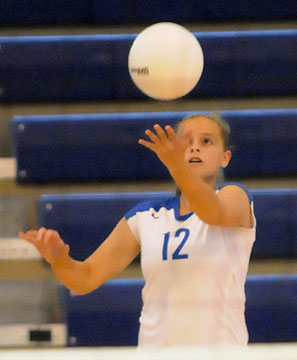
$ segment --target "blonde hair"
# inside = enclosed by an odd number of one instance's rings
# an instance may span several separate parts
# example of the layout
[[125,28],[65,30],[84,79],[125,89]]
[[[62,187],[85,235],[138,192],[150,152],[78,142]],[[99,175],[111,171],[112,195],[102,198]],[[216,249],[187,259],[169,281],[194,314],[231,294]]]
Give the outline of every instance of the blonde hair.
[[209,119],[213,121],[219,126],[221,133],[221,137],[223,142],[224,148],[226,151],[229,147],[230,126],[224,118],[223,118],[219,112],[210,112],[209,115],[201,114],[197,113],[197,114],[190,115],[184,118],[179,122],[176,125],[175,129],[177,133],[180,131],[180,128],[182,124],[186,121],[190,119],[194,119],[199,117],[203,117]]

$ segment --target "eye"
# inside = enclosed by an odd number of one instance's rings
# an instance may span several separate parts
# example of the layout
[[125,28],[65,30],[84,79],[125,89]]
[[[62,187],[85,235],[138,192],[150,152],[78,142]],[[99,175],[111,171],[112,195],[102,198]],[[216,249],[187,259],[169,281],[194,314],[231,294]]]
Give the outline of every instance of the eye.
[[212,144],[212,140],[209,138],[205,138],[203,141],[203,143],[207,145]]

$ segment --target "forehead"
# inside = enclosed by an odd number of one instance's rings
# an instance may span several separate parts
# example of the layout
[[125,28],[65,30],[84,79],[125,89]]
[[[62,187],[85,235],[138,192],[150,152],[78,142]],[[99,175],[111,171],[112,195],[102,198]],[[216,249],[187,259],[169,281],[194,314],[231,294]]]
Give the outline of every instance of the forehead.
[[203,116],[196,116],[198,117],[190,118],[186,119],[180,124],[179,131],[182,134],[188,131],[191,131],[197,133],[206,133],[211,134],[215,136],[220,136],[221,134],[221,129],[219,125],[214,121],[210,119]]

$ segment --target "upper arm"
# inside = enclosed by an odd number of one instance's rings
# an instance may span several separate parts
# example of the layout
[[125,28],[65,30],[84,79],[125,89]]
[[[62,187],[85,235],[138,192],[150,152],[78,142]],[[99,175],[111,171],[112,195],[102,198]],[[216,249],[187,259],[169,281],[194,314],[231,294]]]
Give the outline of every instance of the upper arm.
[[107,280],[116,276],[129,265],[129,263],[140,253],[140,246],[130,228],[125,218],[122,218],[108,237],[95,251],[90,257],[85,260],[85,262],[88,267],[90,277],[89,280],[91,289],[94,289],[101,285]]
[[236,227],[238,226],[246,228],[252,228],[252,215],[251,211],[250,200],[246,192],[240,186],[234,185],[227,185],[220,190],[217,195],[218,196],[220,211],[217,225],[225,227]]

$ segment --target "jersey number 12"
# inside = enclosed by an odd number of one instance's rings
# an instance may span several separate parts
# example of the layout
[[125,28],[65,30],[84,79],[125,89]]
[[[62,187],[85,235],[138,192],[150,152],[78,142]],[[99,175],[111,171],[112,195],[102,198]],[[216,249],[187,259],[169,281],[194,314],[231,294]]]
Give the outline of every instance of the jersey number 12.
[[[180,243],[174,252],[173,251],[172,258],[173,260],[184,259],[188,258],[188,254],[182,254],[180,253],[188,238],[190,233],[189,229],[185,228],[180,228],[175,232],[174,237],[177,238],[183,233],[183,237]],[[170,232],[168,232],[164,234],[164,239],[162,256],[163,260],[168,260],[168,246],[170,238]]]

